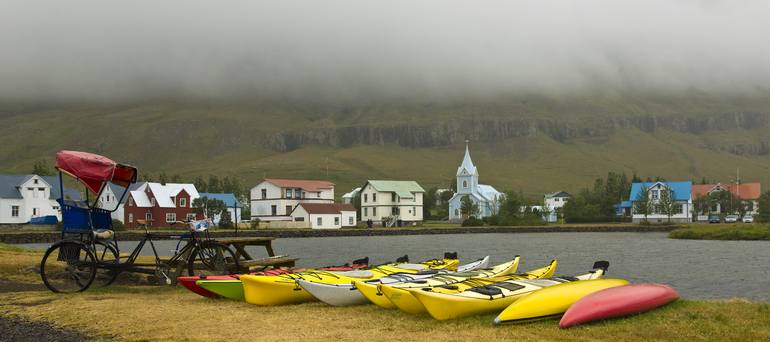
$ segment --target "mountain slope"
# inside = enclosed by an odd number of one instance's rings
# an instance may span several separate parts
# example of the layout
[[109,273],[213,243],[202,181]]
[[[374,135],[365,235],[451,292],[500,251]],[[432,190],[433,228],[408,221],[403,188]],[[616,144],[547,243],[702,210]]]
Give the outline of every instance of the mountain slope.
[[574,191],[610,170],[676,179],[731,181],[739,167],[742,180],[770,182],[770,99],[713,98],[696,94],[680,98],[603,97],[556,99],[537,97],[510,99],[489,104],[358,104],[345,106],[322,104],[244,103],[235,104],[162,101],[146,104],[100,105],[0,105],[0,170],[4,172],[29,172],[35,160],[51,159],[59,149],[77,149],[102,153],[118,160],[132,163],[145,172],[175,174],[190,178],[200,174],[233,175],[249,186],[263,177],[293,177],[326,178],[338,183],[338,196],[367,179],[380,178],[415,179],[425,186],[448,186],[461,158],[465,138],[471,140],[472,157],[479,168],[482,181],[501,190],[520,189],[533,198],[547,191],[563,190]]

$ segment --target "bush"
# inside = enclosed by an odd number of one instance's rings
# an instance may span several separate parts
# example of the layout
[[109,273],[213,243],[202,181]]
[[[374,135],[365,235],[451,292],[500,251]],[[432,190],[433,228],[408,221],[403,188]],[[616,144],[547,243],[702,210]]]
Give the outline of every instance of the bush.
[[113,230],[117,231],[121,231],[125,230],[125,225],[121,221],[116,219],[112,219],[111,223],[112,229]]
[[473,216],[470,217],[462,222],[462,226],[465,227],[472,226],[470,227],[477,226],[483,226],[484,224],[483,220],[477,218]]
[[255,229],[259,227],[260,219],[258,218],[254,218],[250,223],[250,227],[251,229]]

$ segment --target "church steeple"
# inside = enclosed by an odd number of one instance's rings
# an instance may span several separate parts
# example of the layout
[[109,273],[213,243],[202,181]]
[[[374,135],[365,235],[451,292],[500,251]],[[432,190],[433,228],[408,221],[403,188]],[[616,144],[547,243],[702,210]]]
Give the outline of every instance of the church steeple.
[[472,161],[469,151],[469,140],[465,140],[466,144],[465,153],[463,160],[461,164],[458,168],[456,176],[464,176],[471,175],[478,176],[477,170],[475,166]]
[[457,178],[457,193],[464,194],[471,194],[476,192],[478,185],[478,179],[479,177],[478,172],[471,158],[468,145],[469,141],[467,139],[465,153],[462,163],[458,168],[456,176]]

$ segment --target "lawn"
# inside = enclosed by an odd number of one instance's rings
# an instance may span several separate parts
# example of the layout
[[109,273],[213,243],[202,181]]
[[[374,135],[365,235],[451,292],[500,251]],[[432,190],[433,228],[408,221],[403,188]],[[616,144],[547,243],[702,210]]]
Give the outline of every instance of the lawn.
[[[681,300],[654,312],[629,318],[600,322],[568,330],[560,330],[555,319],[520,325],[494,326],[492,314],[452,321],[436,321],[427,316],[414,316],[369,305],[350,307],[332,307],[319,303],[274,307],[258,307],[241,302],[205,299],[178,287],[164,286],[133,286],[119,285],[106,288],[97,288],[75,294],[54,294],[44,290],[0,291],[0,315],[11,315],[49,322],[56,326],[82,331],[99,339],[121,339],[139,341],[164,341],[247,340],[251,341],[322,340],[358,341],[367,339],[388,340],[574,340],[603,340],[608,339],[626,341],[673,340],[770,340],[770,304],[739,300],[717,301]],[[7,279],[12,276],[19,282],[40,284],[33,269],[41,255],[0,244],[0,273]]]
[[669,235],[670,238],[681,239],[716,240],[770,240],[770,226],[758,223],[754,224],[748,224],[737,223],[733,224],[693,224],[671,231]]

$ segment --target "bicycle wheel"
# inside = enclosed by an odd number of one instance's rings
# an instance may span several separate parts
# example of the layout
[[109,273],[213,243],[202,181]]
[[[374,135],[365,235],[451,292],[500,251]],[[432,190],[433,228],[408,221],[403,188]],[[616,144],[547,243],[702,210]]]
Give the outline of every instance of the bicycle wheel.
[[107,286],[113,283],[119,274],[117,267],[120,263],[119,258],[119,254],[113,245],[99,241],[95,242],[95,256],[98,263],[95,279],[93,285],[101,287]]
[[95,278],[96,272],[96,260],[93,253],[83,243],[72,241],[61,241],[48,248],[43,257],[40,267],[40,272],[44,285],[53,292],[59,292],[63,293],[84,291],[91,285]]
[[197,247],[188,260],[188,272],[191,276],[196,274],[207,275],[215,275],[230,274],[238,271],[238,262],[234,252],[227,246],[215,241],[203,241]]

